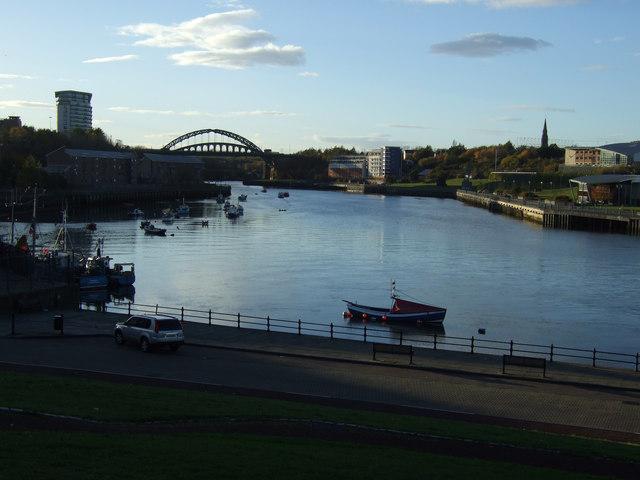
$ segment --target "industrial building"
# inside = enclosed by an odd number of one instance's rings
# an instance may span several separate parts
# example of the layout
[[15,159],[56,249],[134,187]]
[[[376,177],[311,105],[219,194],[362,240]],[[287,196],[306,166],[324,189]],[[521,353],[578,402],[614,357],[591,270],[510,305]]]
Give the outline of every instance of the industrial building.
[[194,156],[145,153],[139,155],[134,152],[124,151],[108,151],[81,149],[71,149],[63,147],[46,155],[47,165],[44,170],[51,175],[56,175],[64,178],[68,186],[83,189],[89,188],[97,190],[106,190],[129,185],[153,185],[160,186],[198,184],[202,182],[203,161]]
[[328,177],[334,180],[352,182],[362,182],[367,176],[367,155],[342,155],[334,157],[330,162],[328,169]]
[[54,93],[57,100],[57,131],[66,135],[76,129],[88,130],[92,128],[92,109],[91,105],[92,93],[69,90],[64,91],[58,91]]
[[584,204],[605,204],[623,206],[635,206],[640,205],[640,175],[594,175],[580,177],[570,180],[571,185],[577,187],[577,203]]
[[599,147],[569,147],[565,149],[565,166],[600,167],[628,166],[633,160],[629,161],[629,157],[625,154]]

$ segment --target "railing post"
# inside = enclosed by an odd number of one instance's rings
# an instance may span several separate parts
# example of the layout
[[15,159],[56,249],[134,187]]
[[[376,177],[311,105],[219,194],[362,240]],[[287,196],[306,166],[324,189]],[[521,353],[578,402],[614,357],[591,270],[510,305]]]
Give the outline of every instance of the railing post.
[[554,362],[553,361],[554,351],[554,346],[555,345],[551,344],[550,349],[550,363]]
[[513,353],[513,340],[510,341],[510,346],[509,353],[512,357]]
[[592,366],[595,367],[596,365],[596,350],[594,347],[593,352]]
[[157,316],[158,312],[158,304],[156,304],[155,309],[155,313]]
[[132,314],[131,313],[131,302],[128,302],[128,315]]
[[[15,335],[15,313],[12,312],[11,317],[11,335]],[[636,372],[637,370],[637,361],[636,363]]]
[[640,363],[640,353],[636,353],[636,357],[635,368],[636,373],[640,372],[639,371]]
[[400,332],[399,345],[403,345],[403,330],[400,330]]
[[267,332],[270,332],[270,318],[268,315],[266,319],[267,321]]
[[183,323],[184,319],[184,307],[181,307],[181,320]]
[[208,322],[210,326],[212,322],[212,313],[211,309],[209,309],[208,316]]
[[298,319],[298,335],[301,335],[301,321],[302,320]]
[[364,338],[363,340],[366,344],[367,338],[367,326],[365,323],[364,330]]
[[472,354],[474,353],[475,345],[475,338],[473,335],[471,338],[471,349],[470,353]]
[[240,328],[241,317],[240,313],[237,313],[237,328]]
[[334,337],[334,326],[333,321],[330,325],[330,338],[333,339]]
[[438,334],[434,333],[433,338],[433,346],[434,350],[437,350],[437,335]]

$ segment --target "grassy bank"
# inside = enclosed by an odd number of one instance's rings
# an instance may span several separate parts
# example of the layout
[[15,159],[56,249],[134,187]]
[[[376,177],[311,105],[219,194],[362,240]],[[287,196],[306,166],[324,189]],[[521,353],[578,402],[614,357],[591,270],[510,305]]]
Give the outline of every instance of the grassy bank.
[[74,416],[105,422],[196,421],[234,419],[257,420],[280,419],[316,420],[422,433],[446,438],[478,441],[540,449],[561,451],[586,457],[601,456],[625,460],[640,461],[640,446],[524,430],[513,428],[420,416],[394,414],[329,407],[306,403],[166,388],[116,383],[78,378],[0,372],[0,407],[18,408],[30,411]]

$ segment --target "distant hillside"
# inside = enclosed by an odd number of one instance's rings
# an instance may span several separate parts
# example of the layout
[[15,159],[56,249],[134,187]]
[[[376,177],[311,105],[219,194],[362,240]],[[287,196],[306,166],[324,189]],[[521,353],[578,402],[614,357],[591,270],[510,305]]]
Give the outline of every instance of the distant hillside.
[[628,156],[629,157],[633,157],[636,162],[640,162],[640,140],[631,142],[611,144],[602,146],[601,148],[614,151]]

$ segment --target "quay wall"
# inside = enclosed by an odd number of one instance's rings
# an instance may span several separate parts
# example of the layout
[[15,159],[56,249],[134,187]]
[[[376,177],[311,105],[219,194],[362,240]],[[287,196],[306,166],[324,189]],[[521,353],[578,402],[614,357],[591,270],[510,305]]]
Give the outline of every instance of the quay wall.
[[497,213],[502,213],[539,224],[546,228],[570,230],[582,230],[609,233],[615,233],[640,236],[640,216],[637,212],[618,209],[611,209],[575,206],[573,205],[561,206],[539,202],[516,201],[498,196],[458,190],[456,194],[457,199],[465,203],[484,208]]

